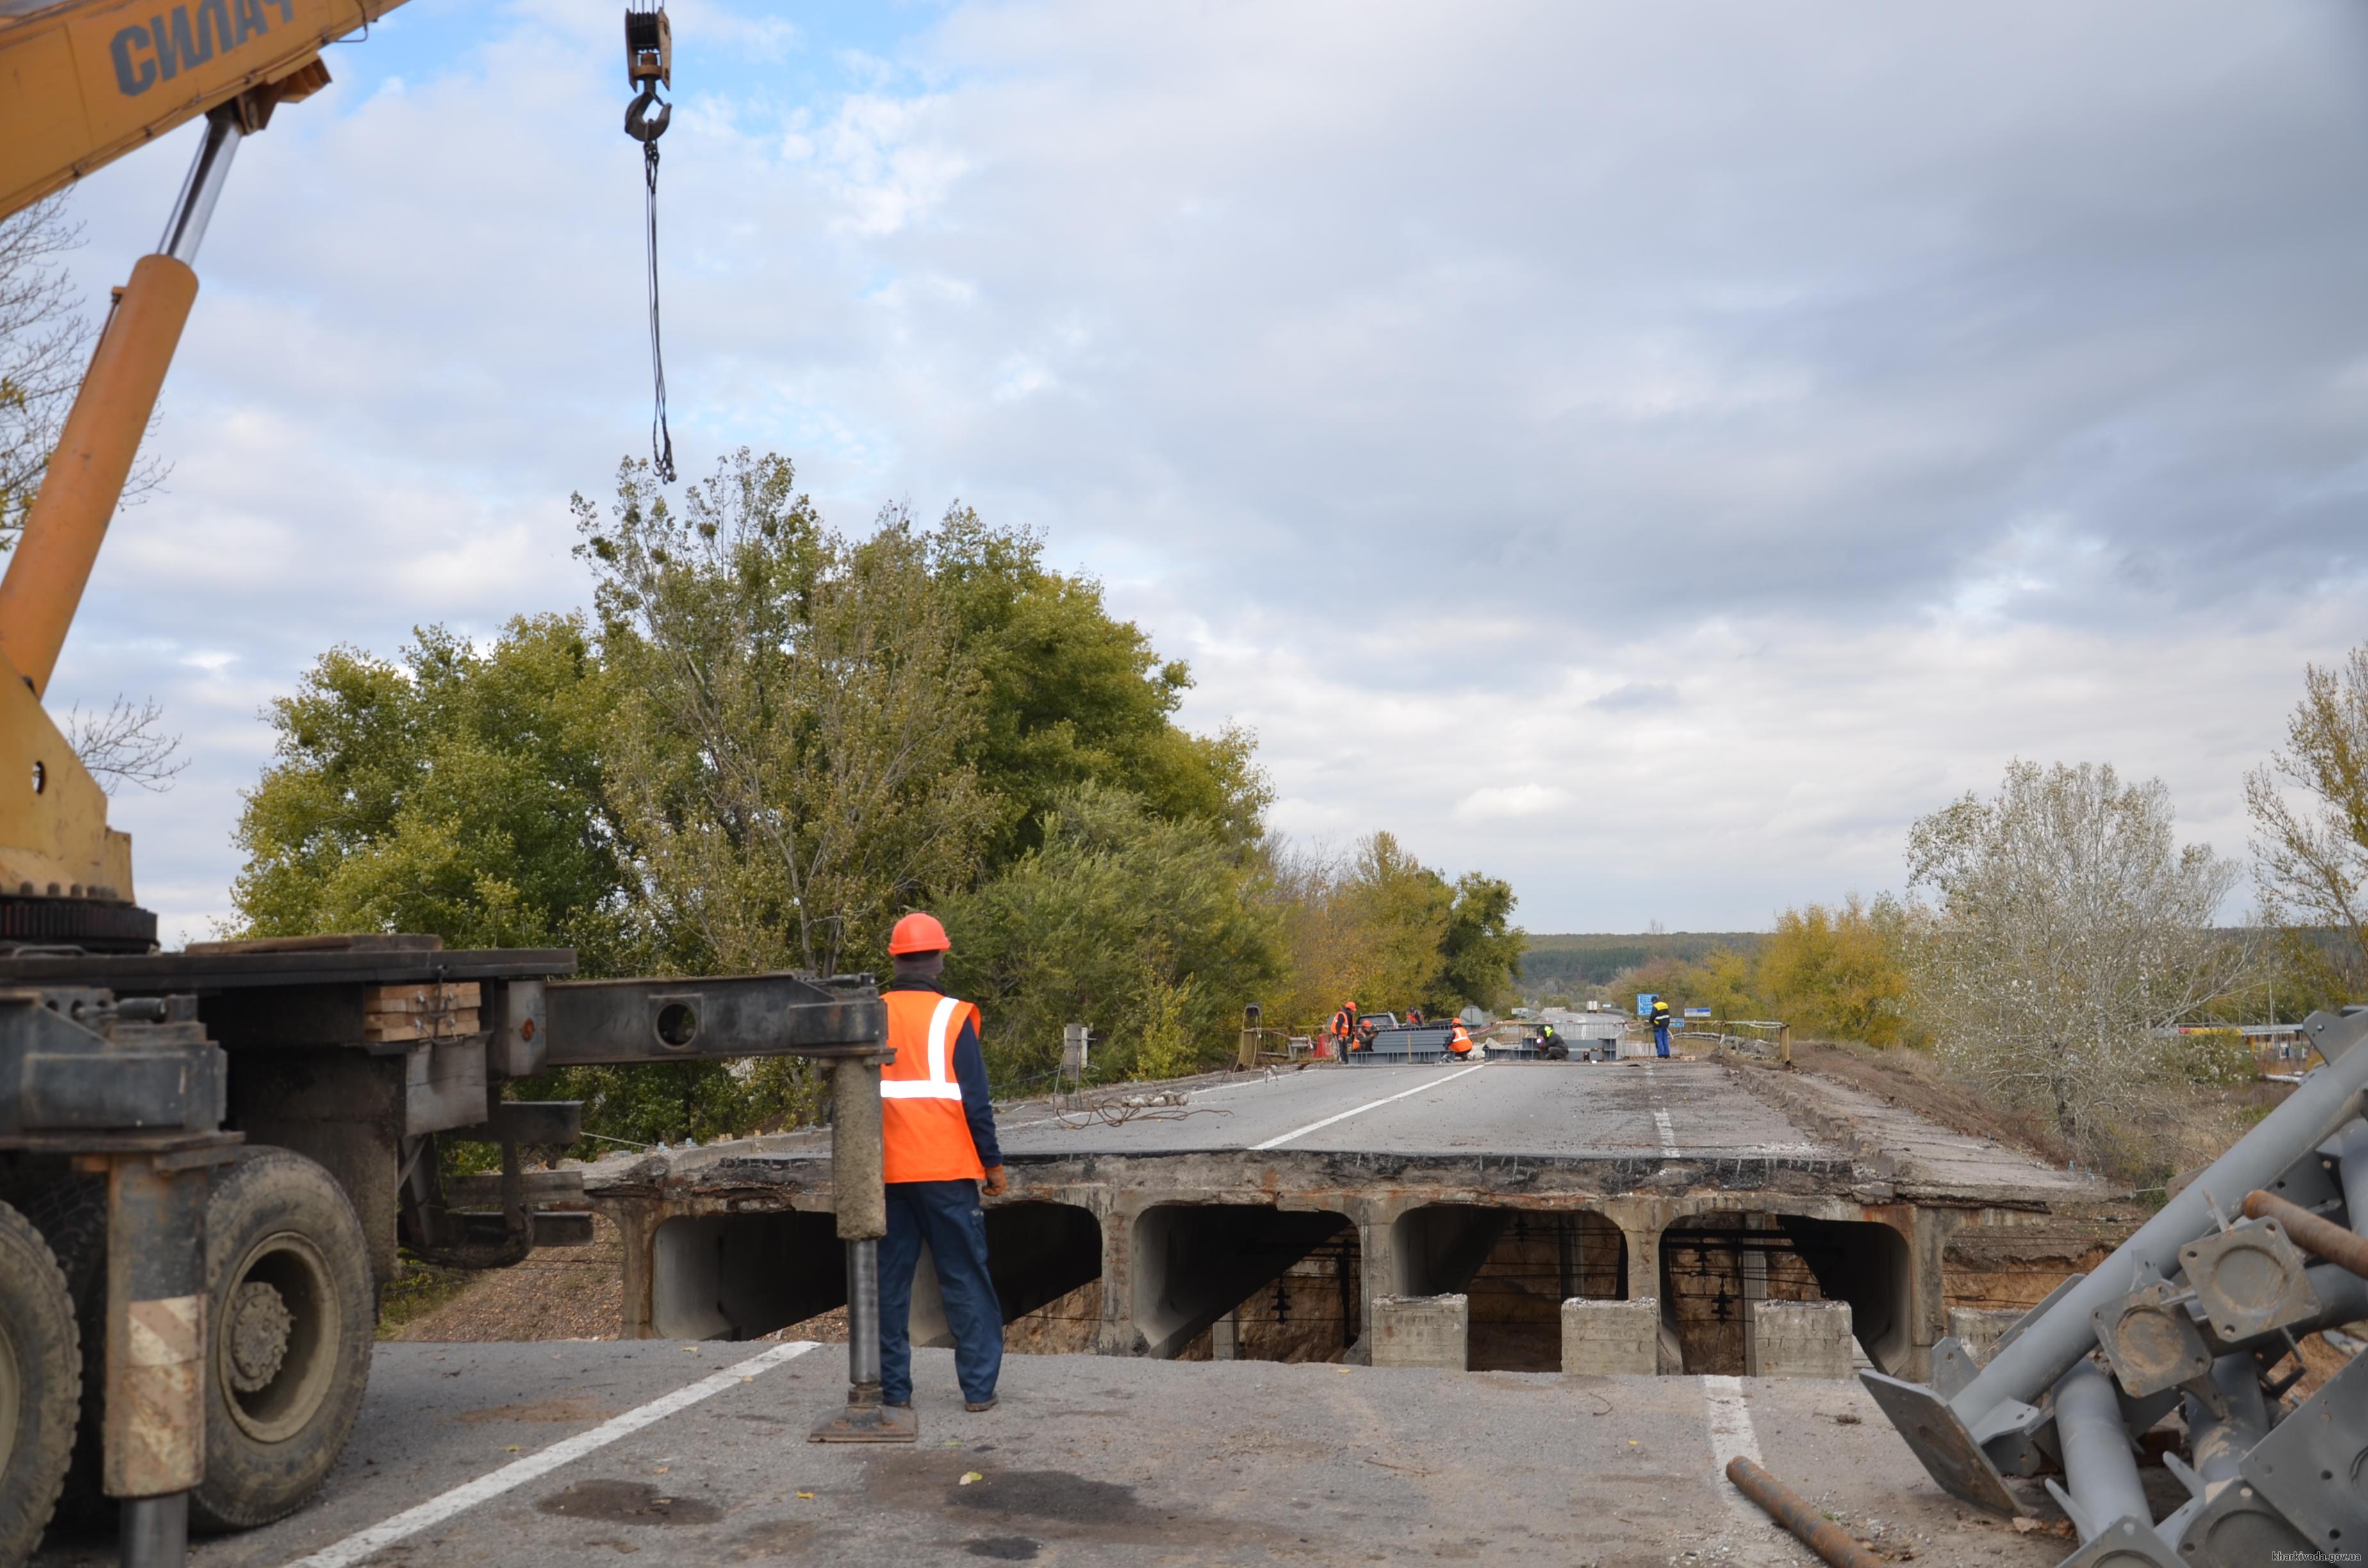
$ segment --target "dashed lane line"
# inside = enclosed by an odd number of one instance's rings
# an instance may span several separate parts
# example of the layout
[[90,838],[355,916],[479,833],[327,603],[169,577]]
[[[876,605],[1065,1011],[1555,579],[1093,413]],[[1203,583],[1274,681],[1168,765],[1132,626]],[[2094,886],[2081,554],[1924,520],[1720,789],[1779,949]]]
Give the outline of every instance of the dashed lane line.
[[818,1347],[816,1342],[798,1341],[778,1346],[450,1491],[289,1564],[287,1568],[351,1568],[386,1547],[539,1477]]
[[[1656,1104],[1652,1113],[1663,1159],[1667,1161],[1678,1158],[1679,1153],[1674,1135],[1673,1125],[1668,1111]],[[1649,1059],[1645,1062],[1645,1073],[1648,1095],[1657,1102],[1662,1089],[1655,1077],[1653,1062]]]
[[1315,1131],[1390,1103],[1453,1081],[1481,1070],[1484,1063],[1467,1067],[1440,1077],[1428,1080],[1400,1093],[1377,1099],[1311,1123],[1269,1140],[1250,1146],[1250,1152],[1261,1152],[1276,1148]]

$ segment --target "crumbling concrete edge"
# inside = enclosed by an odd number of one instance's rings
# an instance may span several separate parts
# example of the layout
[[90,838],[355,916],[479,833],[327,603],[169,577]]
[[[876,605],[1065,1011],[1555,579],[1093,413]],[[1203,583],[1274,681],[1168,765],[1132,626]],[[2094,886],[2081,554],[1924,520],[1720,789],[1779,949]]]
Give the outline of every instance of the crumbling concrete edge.
[[1795,1123],[1847,1153],[1864,1176],[1890,1182],[1906,1173],[1907,1163],[1889,1151],[1870,1142],[1849,1119],[1818,1104],[1795,1085],[1785,1081],[1783,1069],[1748,1064],[1727,1052],[1715,1058],[1735,1083]]

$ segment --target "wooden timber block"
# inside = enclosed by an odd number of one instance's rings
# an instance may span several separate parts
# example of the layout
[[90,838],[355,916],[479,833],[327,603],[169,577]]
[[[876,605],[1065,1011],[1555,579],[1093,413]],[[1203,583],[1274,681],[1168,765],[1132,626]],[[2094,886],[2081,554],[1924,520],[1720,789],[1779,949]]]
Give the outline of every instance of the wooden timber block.
[[481,1032],[480,1015],[475,1007],[448,1013],[369,1015],[364,1020],[363,1038],[366,1042],[376,1043],[450,1040]]
[[395,1014],[435,1014],[478,1008],[482,993],[478,982],[449,983],[413,983],[368,987],[365,992],[365,1013],[369,1015]]

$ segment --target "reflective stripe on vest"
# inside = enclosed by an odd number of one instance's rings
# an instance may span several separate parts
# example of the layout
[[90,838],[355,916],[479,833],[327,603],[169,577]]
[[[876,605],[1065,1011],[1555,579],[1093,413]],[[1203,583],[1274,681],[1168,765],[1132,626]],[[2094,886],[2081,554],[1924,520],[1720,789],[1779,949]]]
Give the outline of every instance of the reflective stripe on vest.
[[919,1078],[890,1078],[883,1074],[882,1091],[883,1099],[962,1099],[962,1088],[951,1074],[951,1060],[954,1032],[963,1009],[961,1000],[951,997],[939,997],[930,1017],[927,1038],[927,1076]]

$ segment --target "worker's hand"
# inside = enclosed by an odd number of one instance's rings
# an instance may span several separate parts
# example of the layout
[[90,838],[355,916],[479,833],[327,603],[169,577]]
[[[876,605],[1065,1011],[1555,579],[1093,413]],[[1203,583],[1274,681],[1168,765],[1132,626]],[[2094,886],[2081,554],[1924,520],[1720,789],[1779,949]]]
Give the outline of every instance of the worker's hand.
[[985,1196],[988,1198],[998,1198],[1004,1195],[1008,1187],[1008,1181],[1005,1167],[998,1165],[985,1169],[983,1187]]

